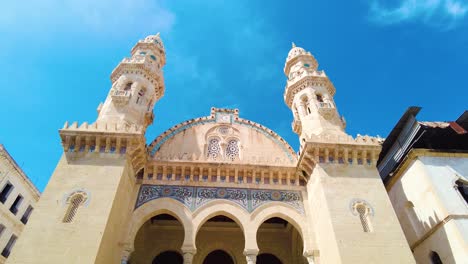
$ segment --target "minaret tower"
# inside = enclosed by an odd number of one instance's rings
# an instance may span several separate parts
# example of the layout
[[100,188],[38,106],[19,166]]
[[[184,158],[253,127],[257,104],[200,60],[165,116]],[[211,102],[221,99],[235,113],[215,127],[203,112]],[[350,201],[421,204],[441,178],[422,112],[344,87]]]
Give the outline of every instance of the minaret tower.
[[345,135],[344,131],[345,125],[344,119],[339,114],[333,99],[335,92],[335,88],[324,72],[318,70],[318,63],[312,54],[297,46],[293,43],[285,63],[284,72],[288,79],[284,95],[284,99],[289,108],[293,111],[294,120],[292,124],[293,131],[300,136],[301,145],[313,135],[329,134],[340,135]]
[[[356,139],[345,133],[345,121],[339,114],[333,99],[335,88],[324,72],[318,70],[318,63],[311,53],[293,44],[286,60],[284,71],[288,79],[283,99],[293,112],[293,129],[300,137],[300,149],[296,172],[305,179],[308,200],[312,217],[308,218],[318,242],[317,250],[303,253],[308,258],[320,259],[320,263],[414,263],[412,256],[376,167],[376,163],[381,147],[381,138],[357,135]],[[356,243],[356,241],[365,241],[365,243]],[[381,256],[392,256],[385,259]]]
[[74,122],[70,124],[66,122],[64,127],[59,131],[64,152],[47,186],[35,208],[33,214],[16,245],[15,250],[8,259],[9,263],[36,264],[49,263],[119,263],[133,250],[122,240],[127,230],[137,191],[137,179],[143,172],[143,168],[147,161],[145,133],[147,126],[153,122],[153,106],[164,95],[164,88],[162,68],[166,63],[163,43],[158,34],[149,36],[139,42],[131,49],[131,57],[123,59],[113,71],[111,75],[112,86],[105,102],[99,105],[97,121],[90,124]]
[[134,125],[145,128],[153,122],[153,108],[155,104],[164,94],[164,86],[162,68],[166,62],[164,46],[159,34],[151,35],[140,41],[131,49],[131,58],[124,58],[114,70],[111,75],[112,87],[105,102],[99,106],[98,110],[99,114],[97,122],[103,124],[114,124],[118,127],[126,128]]

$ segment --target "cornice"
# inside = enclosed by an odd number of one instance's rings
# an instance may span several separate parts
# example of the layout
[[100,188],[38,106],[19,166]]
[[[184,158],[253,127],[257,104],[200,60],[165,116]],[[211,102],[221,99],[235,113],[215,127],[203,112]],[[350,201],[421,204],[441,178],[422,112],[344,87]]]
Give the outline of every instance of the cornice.
[[375,167],[377,163],[378,157],[381,150],[381,139],[367,136],[359,136],[355,139],[350,136],[345,137],[326,135],[322,135],[313,137],[303,145],[297,166],[298,172],[305,171],[307,176],[311,175],[317,163],[331,164],[337,166],[346,166],[350,165],[367,166]]
[[39,190],[36,187],[13,158],[4,147],[4,146],[0,144],[0,156],[6,160],[18,174],[21,178],[30,188],[32,192],[36,202],[39,200],[40,194]]
[[67,122],[59,132],[61,139],[64,152],[69,153],[88,153],[92,152],[99,153],[106,153],[118,155],[126,155],[132,165],[135,172],[137,172],[146,165],[147,155],[143,128],[135,125],[130,126],[111,123],[96,123],[89,125],[85,122],[79,126],[75,121],[70,127]]

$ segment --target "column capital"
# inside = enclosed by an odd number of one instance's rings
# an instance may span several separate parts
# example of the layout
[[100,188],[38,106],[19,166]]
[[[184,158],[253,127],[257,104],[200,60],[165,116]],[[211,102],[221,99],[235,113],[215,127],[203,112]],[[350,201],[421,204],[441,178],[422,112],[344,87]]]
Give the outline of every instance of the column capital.
[[183,254],[183,258],[184,264],[192,264],[194,255],[196,254],[197,249],[193,246],[182,246],[181,250]]
[[256,258],[259,251],[258,249],[245,249],[243,253],[246,257],[247,264],[255,264],[256,262]]
[[316,257],[318,257],[318,252],[319,254],[318,250],[308,250],[304,252],[303,256],[307,259],[308,263],[309,264],[315,264]]

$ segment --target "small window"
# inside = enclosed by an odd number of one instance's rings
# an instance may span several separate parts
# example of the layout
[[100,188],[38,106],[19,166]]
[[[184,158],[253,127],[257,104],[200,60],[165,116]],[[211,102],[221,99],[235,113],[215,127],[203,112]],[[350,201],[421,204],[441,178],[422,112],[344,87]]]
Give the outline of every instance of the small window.
[[157,60],[155,56],[154,55],[150,55],[150,58],[155,61]]
[[369,216],[370,208],[364,204],[360,203],[359,203],[355,205],[355,211],[358,213],[361,224],[364,232],[372,232],[371,223],[370,225]]
[[304,63],[304,67],[309,68],[310,66],[310,65],[306,63],[305,65]]
[[23,199],[24,198],[20,195],[19,194],[11,206],[9,210],[14,214],[16,215],[18,211],[20,205]]
[[323,100],[323,96],[320,94],[316,94],[316,97],[317,101],[323,103],[321,102],[325,102]]
[[77,213],[79,206],[84,203],[86,199],[84,195],[81,193],[76,193],[71,195],[68,202],[69,204],[69,206],[65,215],[62,221],[64,223],[71,223],[74,219],[74,218]]
[[29,205],[26,210],[21,219],[21,221],[24,225],[25,224],[28,222],[31,212],[32,214],[33,209],[31,205]]
[[131,88],[133,83],[132,82],[128,82],[125,86],[124,91],[128,91],[132,89]]
[[10,238],[8,242],[3,250],[1,254],[3,257],[8,258],[15,243],[17,239],[16,235],[13,234]]
[[458,180],[454,183],[456,183],[456,187],[458,191],[467,203],[468,203],[468,183],[464,182],[460,180]]
[[432,251],[430,255],[431,263],[434,264],[443,264],[443,263],[440,257],[437,252],[433,251]]
[[13,185],[12,184],[8,182],[4,187],[0,194],[0,202],[5,203],[5,202],[7,199],[9,195],[13,189]]
[[147,89],[143,88],[138,92],[138,96],[136,102],[138,104],[144,96],[146,92],[146,90]]
[[147,53],[143,51],[139,53],[141,54],[139,55],[146,55]]

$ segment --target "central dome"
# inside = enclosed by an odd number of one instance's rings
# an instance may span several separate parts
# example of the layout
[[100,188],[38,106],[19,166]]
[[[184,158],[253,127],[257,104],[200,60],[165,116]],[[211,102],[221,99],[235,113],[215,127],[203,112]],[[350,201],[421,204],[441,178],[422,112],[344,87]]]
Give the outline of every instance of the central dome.
[[289,144],[277,134],[264,126],[249,120],[239,118],[237,109],[222,109],[212,108],[210,116],[202,117],[183,122],[171,128],[159,136],[150,144],[149,149],[153,160],[167,161],[171,160],[219,163],[252,164],[256,164],[278,166],[295,166],[297,159],[296,154]]

